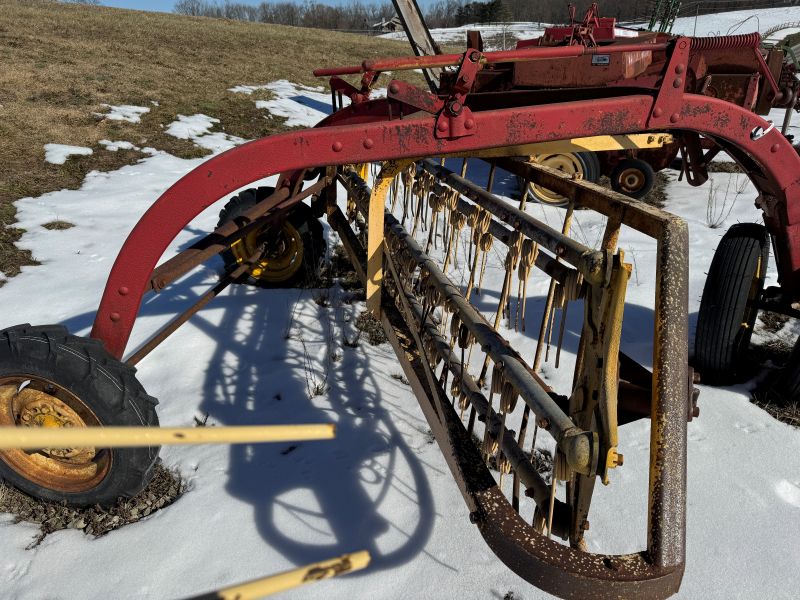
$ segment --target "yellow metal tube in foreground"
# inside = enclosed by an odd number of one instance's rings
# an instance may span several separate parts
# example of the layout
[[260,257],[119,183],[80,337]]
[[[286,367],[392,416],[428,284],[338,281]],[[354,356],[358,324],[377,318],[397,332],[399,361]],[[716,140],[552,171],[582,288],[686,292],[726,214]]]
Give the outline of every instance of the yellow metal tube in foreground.
[[402,171],[411,161],[388,161],[384,163],[372,189],[369,205],[367,236],[367,267],[366,300],[367,309],[374,315],[380,315],[380,288],[382,280],[384,227],[383,219],[385,210],[385,199],[394,177]]
[[360,551],[351,554],[347,554],[337,558],[316,563],[260,579],[237,585],[199,596],[186,600],[253,600],[294,588],[309,583],[362,569],[369,565],[371,555],[366,551]]
[[0,427],[0,449],[14,449],[35,450],[45,448],[99,447],[104,448],[204,444],[232,444],[301,441],[331,439],[335,437],[335,424],[302,424],[291,425],[171,428],[153,427],[87,427],[65,428],[30,427]]

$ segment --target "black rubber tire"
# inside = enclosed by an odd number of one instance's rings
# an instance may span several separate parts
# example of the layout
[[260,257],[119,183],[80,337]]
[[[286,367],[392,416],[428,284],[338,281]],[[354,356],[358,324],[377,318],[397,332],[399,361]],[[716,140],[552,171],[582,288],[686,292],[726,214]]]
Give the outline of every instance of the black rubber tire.
[[[301,202],[294,205],[289,211],[287,219],[297,230],[302,237],[304,250],[302,267],[288,279],[279,283],[269,283],[249,276],[242,281],[248,284],[266,288],[312,286],[317,280],[319,265],[326,252],[326,243],[324,239],[322,224],[313,214],[309,206]],[[274,187],[265,186],[246,190],[231,198],[220,212],[217,228],[235,219],[252,207],[274,193]],[[234,269],[238,264],[236,258],[230,250],[226,250],[221,255],[228,270]]]
[[590,151],[585,152],[580,152],[576,153],[583,163],[585,175],[584,176],[584,180],[597,183],[601,175],[601,167],[599,159],[595,153]]
[[[104,348],[101,341],[69,335],[66,328],[58,325],[34,326],[27,324],[3,329],[0,333],[0,377],[24,376],[45,378],[70,391],[91,409],[103,426],[159,426],[156,411],[157,400],[147,394],[135,376],[136,369],[113,358]],[[62,502],[75,506],[99,505],[104,506],[114,505],[118,498],[130,498],[139,493],[149,482],[153,474],[160,447],[111,448],[111,464],[105,477],[91,489],[79,492],[65,492],[44,487],[26,478],[0,458],[0,478],[28,494],[47,501]]]
[[764,225],[752,223],[740,223],[732,226],[723,237],[716,250],[705,283],[698,316],[695,340],[694,368],[700,373],[702,382],[712,384],[731,384],[746,374],[745,360],[758,310],[753,304],[760,298],[763,289],[769,254],[769,237]]
[[[632,159],[628,158],[619,162],[610,175],[610,180],[612,189],[617,192],[622,193],[636,199],[640,199],[646,196],[653,188],[655,181],[655,173],[651,165],[645,161],[640,159]],[[640,188],[634,191],[625,189],[620,182],[620,178],[625,171],[631,169],[635,169],[640,172],[644,179],[644,181]]]

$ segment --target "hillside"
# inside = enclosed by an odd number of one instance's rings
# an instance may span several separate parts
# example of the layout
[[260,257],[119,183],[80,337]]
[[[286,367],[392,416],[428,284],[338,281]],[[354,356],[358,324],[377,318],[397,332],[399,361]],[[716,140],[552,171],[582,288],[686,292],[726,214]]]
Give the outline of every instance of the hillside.
[[[310,73],[316,66],[357,63],[369,57],[408,53],[408,43],[327,31],[48,2],[0,0],[0,46],[3,57],[0,73],[0,219],[0,272],[13,277],[22,264],[30,264],[30,254],[13,247],[22,232],[8,227],[14,222],[13,200],[58,189],[78,187],[90,169],[111,170],[138,160],[142,154],[128,150],[109,152],[97,144],[102,139],[123,140],[163,150],[182,157],[200,156],[208,153],[190,142],[164,134],[163,127],[179,114],[205,113],[220,119],[220,127],[228,133],[248,139],[279,131],[283,120],[266,118],[264,111],[257,110],[252,100],[269,96],[269,92],[257,91],[255,95],[231,94],[226,89],[241,83],[262,83],[285,78],[301,83],[321,85]],[[45,143],[66,144],[94,148],[92,156],[73,157],[62,166],[45,162]],[[146,106],[150,109],[137,124],[109,120],[97,115],[108,111],[102,104]]]

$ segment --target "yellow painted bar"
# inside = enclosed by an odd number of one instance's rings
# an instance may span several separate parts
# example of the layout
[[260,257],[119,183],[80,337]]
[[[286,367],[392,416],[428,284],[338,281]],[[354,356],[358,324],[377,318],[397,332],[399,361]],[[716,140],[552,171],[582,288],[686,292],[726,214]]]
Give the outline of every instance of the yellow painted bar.
[[335,438],[335,424],[303,424],[298,425],[237,426],[172,428],[160,427],[77,427],[73,428],[21,427],[0,427],[0,449],[14,449],[35,450],[45,448],[99,447],[103,448],[206,444],[236,444],[320,440]]
[[394,177],[412,161],[387,161],[383,166],[374,184],[369,202],[369,208],[367,234],[367,264],[366,305],[368,310],[377,317],[380,313],[380,305],[381,301],[380,288],[382,282],[384,226],[385,199]]
[[674,136],[666,133],[643,133],[637,134],[605,135],[543,142],[513,146],[509,146],[470,152],[448,154],[447,156],[457,157],[461,156],[478,157],[522,156],[540,154],[551,154],[590,151],[594,152],[599,151],[631,150],[653,148],[658,148],[674,142]]
[[222,589],[216,592],[196,597],[205,599],[234,600],[253,600],[274,594],[306,584],[363,569],[369,564],[371,557],[367,551],[360,551],[351,554],[347,554],[335,559],[320,562],[260,579]]

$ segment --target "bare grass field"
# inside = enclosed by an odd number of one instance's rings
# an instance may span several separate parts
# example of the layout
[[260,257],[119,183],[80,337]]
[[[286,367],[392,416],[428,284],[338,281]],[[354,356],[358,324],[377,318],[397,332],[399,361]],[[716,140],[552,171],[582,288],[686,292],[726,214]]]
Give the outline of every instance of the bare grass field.
[[[217,129],[248,139],[283,131],[283,120],[256,108],[253,100],[269,98],[269,91],[261,90],[250,95],[230,93],[227,89],[240,84],[258,85],[284,78],[307,85],[325,85],[327,81],[314,78],[311,71],[318,66],[356,64],[370,57],[410,54],[406,43],[328,31],[69,4],[38,0],[0,0],[0,194],[0,270],[7,278],[16,275],[24,264],[35,264],[35,256],[14,246],[23,232],[15,227],[14,200],[64,188],[78,188],[90,170],[112,170],[137,161],[143,154],[133,150],[109,151],[97,143],[102,139],[128,141],[139,147],[150,146],[185,158],[202,156],[207,152],[190,142],[166,134],[163,129],[179,115],[205,114],[221,119]],[[44,145],[50,143],[92,147],[93,155],[70,157],[62,166],[45,162]],[[138,124],[96,116],[108,111],[102,104],[149,107]]]

